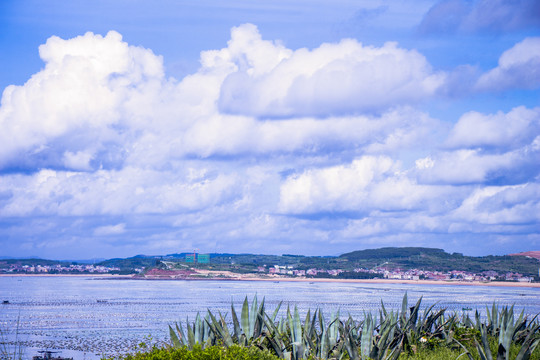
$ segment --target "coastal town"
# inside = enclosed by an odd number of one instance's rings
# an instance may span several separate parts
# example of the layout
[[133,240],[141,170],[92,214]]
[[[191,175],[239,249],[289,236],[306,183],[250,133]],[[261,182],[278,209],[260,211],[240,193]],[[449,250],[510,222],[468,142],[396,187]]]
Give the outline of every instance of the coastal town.
[[[513,272],[501,273],[494,271],[485,271],[478,274],[465,271],[455,270],[447,272],[419,270],[419,269],[404,270],[400,269],[390,269],[382,267],[383,268],[371,269],[357,268],[353,270],[356,273],[370,274],[366,277],[402,280],[437,280],[446,281],[450,280],[465,281],[479,281],[483,282],[492,281],[503,281],[530,282],[535,281],[533,277]],[[288,267],[276,265],[267,269],[259,266],[258,271],[265,274],[268,269],[268,274],[277,274],[300,277],[305,276],[311,277],[315,276],[328,275],[336,277],[346,272],[340,269],[325,270],[321,269],[296,270],[289,266]]]
[[108,267],[90,264],[77,264],[63,265],[59,264],[49,265],[42,265],[38,264],[34,265],[11,264],[7,265],[5,261],[0,261],[0,274],[74,274],[78,273],[87,274],[107,274],[120,271],[120,268],[116,267]]
[[[500,273],[492,270],[475,273],[459,270],[454,270],[445,272],[414,269],[403,270],[380,267],[374,269],[356,268],[351,272],[340,269],[297,269],[293,266],[275,265],[269,266],[265,265],[259,266],[252,272],[247,272],[222,271],[192,267],[181,269],[174,269],[177,263],[163,262],[161,268],[134,268],[131,275],[135,278],[154,279],[251,279],[259,278],[264,279],[312,279],[316,278],[341,279],[379,279],[425,281],[481,282],[500,281],[528,283],[534,282],[534,277],[514,272]],[[103,275],[108,274],[112,275],[119,274],[120,268],[92,264],[48,265],[28,265],[12,264],[8,266],[0,261],[0,274],[99,274]]]
[[148,279],[209,279],[268,280],[307,279],[364,280],[368,279],[426,281],[478,282],[508,282],[531,283],[535,281],[534,277],[514,272],[499,273],[495,271],[485,271],[479,274],[458,270],[453,270],[448,272],[413,269],[407,270],[383,268],[372,269],[356,268],[352,272],[341,269],[323,269],[311,268],[306,270],[296,269],[292,266],[282,266],[278,265],[268,266],[264,265],[257,267],[256,272],[248,272],[237,273],[230,271],[223,271],[193,268],[185,269],[176,269],[170,265],[160,269],[155,268],[141,273],[136,276]]

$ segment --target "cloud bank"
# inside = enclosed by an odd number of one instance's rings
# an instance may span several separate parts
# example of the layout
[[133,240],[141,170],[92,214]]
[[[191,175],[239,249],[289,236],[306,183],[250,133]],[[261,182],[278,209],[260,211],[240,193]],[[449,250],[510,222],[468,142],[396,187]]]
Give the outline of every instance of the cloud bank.
[[[444,96],[441,90],[453,81],[451,73],[435,70],[420,52],[388,42],[376,48],[348,39],[310,49],[289,49],[278,41],[264,40],[254,25],[248,24],[233,28],[226,48],[201,52],[200,70],[179,80],[166,77],[162,58],[148,49],[127,44],[114,30],[103,36],[91,33],[65,40],[52,36],[39,50],[45,66],[21,86],[9,86],[3,92],[0,110],[0,216],[5,220],[1,231],[10,252],[58,251],[63,245],[76,243],[82,255],[95,248],[120,257],[132,252],[172,253],[197,248],[208,251],[323,254],[333,249],[338,252],[382,245],[426,245],[475,254],[492,252],[486,244],[504,239],[500,252],[539,243],[540,205],[540,108],[517,106],[508,111],[488,112],[468,111],[451,123],[437,120],[419,105]],[[501,92],[518,88],[532,91],[538,88],[536,70],[538,38],[526,38],[502,54],[497,67],[480,75],[472,92]]]

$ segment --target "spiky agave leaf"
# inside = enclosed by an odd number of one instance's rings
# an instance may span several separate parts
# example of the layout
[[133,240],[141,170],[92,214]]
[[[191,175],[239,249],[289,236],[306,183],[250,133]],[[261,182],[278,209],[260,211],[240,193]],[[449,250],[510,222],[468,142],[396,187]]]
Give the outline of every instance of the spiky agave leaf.
[[302,331],[302,326],[298,310],[298,309],[295,305],[294,312],[292,316],[289,310],[288,316],[289,326],[291,333],[291,342],[293,345],[293,356],[295,359],[299,359],[303,358],[303,349],[302,344],[303,346]]
[[272,319],[266,314],[264,320],[266,328],[267,326],[268,332],[266,338],[276,353],[280,357],[284,357],[283,353],[285,350],[287,345],[283,342],[283,336],[278,327]]
[[274,311],[272,315],[271,319],[272,323],[273,321],[274,323],[277,316],[282,305],[283,301],[280,301],[280,302]]
[[306,314],[306,317],[304,321],[304,328],[303,334],[309,333],[311,336],[311,311],[309,308]]
[[499,344],[497,354],[497,360],[509,360],[509,352],[511,344],[515,339],[518,330],[523,327],[525,323],[523,310],[521,313],[517,320],[518,321],[514,321],[514,312],[513,310],[514,306],[512,305],[509,309],[506,305],[501,311],[501,317],[499,335]]
[[351,333],[350,323],[346,322],[341,324],[340,331],[341,329],[343,343],[346,350],[351,360],[358,360],[360,359],[357,346],[355,341]]
[[175,323],[176,333],[173,328],[169,325],[169,332],[171,340],[173,347],[181,347],[185,345],[187,345],[186,342],[186,338],[184,334],[182,326],[181,321],[179,321]]
[[407,316],[408,304],[407,293],[406,291],[402,300],[402,307],[400,315],[400,328],[403,329],[405,328],[407,321]]
[[249,306],[247,296],[246,296],[244,300],[242,308],[241,319],[242,333],[247,336],[249,329],[250,324],[249,319]]
[[437,336],[442,336],[443,330],[445,323],[440,323],[437,325],[437,320],[444,316],[446,309],[442,309],[437,312],[431,314],[421,322],[420,327],[418,331],[418,336],[426,336],[430,338]]
[[338,308],[337,312],[332,315],[332,320],[328,326],[329,345],[331,349],[335,348],[335,347],[340,336],[339,335],[339,327],[340,319],[339,321],[340,313],[339,309]]
[[321,334],[318,348],[317,352],[317,356],[321,359],[323,360],[327,360],[329,352],[330,352],[329,343],[328,333],[326,327],[323,327],[323,330]]
[[318,310],[319,328],[322,332],[323,331],[326,329],[326,324],[323,312],[322,313],[322,309],[319,308]]
[[[322,333],[318,334],[315,330],[314,332],[317,337],[315,344],[316,347],[315,352],[316,356],[321,359],[324,360],[328,359],[329,354],[334,347],[336,342],[335,335],[333,340],[331,340],[330,332],[332,334],[337,325],[337,322],[339,322],[338,317],[334,318],[329,324],[327,324],[323,313],[321,309],[318,309],[318,317],[319,327]],[[312,321],[315,322],[315,314]]]
[[397,326],[397,318],[391,312],[380,325],[379,328],[379,338],[377,342],[373,344],[369,356],[373,359],[380,360],[386,358],[387,354],[393,350],[390,345],[394,339],[396,324]]
[[231,301],[231,315],[233,322],[233,334],[234,338],[238,341],[242,333],[242,329],[239,322],[234,305],[233,301]]
[[369,358],[372,351],[373,345],[373,338],[374,326],[372,314],[368,312],[368,314],[364,316],[364,321],[361,334],[361,356],[362,360],[365,360]]
[[287,318],[290,334],[290,342],[292,345],[292,357],[295,359],[304,359],[309,351],[310,347],[309,342],[304,335],[306,334],[305,327],[311,327],[309,320],[307,325],[302,326],[301,320],[297,306],[295,306],[293,314],[288,307]]
[[529,333],[523,342],[519,352],[515,360],[528,360],[533,352],[540,342],[540,338],[535,338],[535,334],[537,333],[540,328],[540,325],[535,325],[530,328]]
[[193,349],[193,348],[195,344],[195,337],[193,329],[193,327],[189,325],[189,323],[186,319],[187,327],[187,345],[189,349]]
[[405,327],[405,328],[408,332],[410,330],[416,334],[417,326],[418,315],[420,306],[422,300],[421,296],[415,305],[415,306],[410,309],[410,315],[407,320]]
[[249,327],[246,329],[244,329],[245,333],[248,338],[249,339],[254,337],[255,329],[255,325],[257,318],[257,312],[258,308],[257,295],[255,295],[252,304],[250,311],[248,313],[248,317]]
[[303,337],[303,342],[306,347],[306,351],[305,349],[306,354],[311,353],[317,353],[318,348],[320,341],[320,337],[316,330],[317,312],[315,310],[312,317],[310,310],[308,310],[304,324]]
[[203,342],[206,346],[206,344],[211,345],[209,346],[215,345],[215,341],[216,337],[214,332],[213,332],[211,327],[209,324],[210,317],[208,312],[203,321]]
[[208,325],[210,326],[216,338],[220,340],[226,347],[231,347],[234,343],[227,326],[226,322],[221,313],[219,312],[220,320],[219,322],[209,309],[208,313],[209,317],[207,321]]
[[227,347],[232,346],[234,342],[228,328],[227,323],[224,317],[221,313],[219,313],[220,319],[221,330],[223,334],[223,340]]
[[178,348],[182,347],[182,342],[181,344],[180,340],[171,326],[169,324],[169,332],[172,344],[172,345],[174,348]]
[[203,343],[202,339],[203,335],[200,313],[197,313],[196,317],[193,324],[194,341],[197,343],[201,344]]
[[254,322],[255,322],[252,334],[251,335],[253,339],[258,338],[261,334],[263,330],[264,325],[265,303],[265,299],[263,296],[263,299],[261,303],[257,312],[253,314],[255,317]]
[[[385,318],[388,314],[388,313],[384,305],[384,303],[382,299],[381,300],[381,308],[382,312],[384,315]],[[381,315],[381,321],[383,317]]]
[[489,343],[487,335],[487,328],[485,324],[480,324],[480,327],[482,346],[480,345],[476,339],[475,340],[475,344],[481,360],[493,360]]

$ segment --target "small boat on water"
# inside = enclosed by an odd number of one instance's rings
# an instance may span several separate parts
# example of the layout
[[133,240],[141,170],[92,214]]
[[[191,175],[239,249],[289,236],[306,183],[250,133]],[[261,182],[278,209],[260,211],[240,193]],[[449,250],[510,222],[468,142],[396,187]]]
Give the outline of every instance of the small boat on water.
[[105,300],[101,300],[99,299],[98,298],[97,303],[106,303],[109,301]]
[[67,358],[58,356],[54,356],[52,355],[59,352],[54,351],[43,350],[37,352],[43,355],[34,356],[32,359],[35,360],[73,360],[73,358]]
[[8,300],[4,300],[3,303],[4,304],[9,304],[10,302]]
[[470,307],[463,307],[462,310],[465,311],[472,311],[472,308]]

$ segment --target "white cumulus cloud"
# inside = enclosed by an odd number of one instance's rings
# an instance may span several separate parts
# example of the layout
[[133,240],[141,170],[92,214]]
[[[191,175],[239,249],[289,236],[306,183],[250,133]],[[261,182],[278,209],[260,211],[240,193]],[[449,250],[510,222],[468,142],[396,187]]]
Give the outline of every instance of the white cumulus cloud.
[[495,91],[513,89],[527,89],[531,90],[540,88],[540,37],[533,37],[525,39],[503,53],[499,59],[499,62],[497,67],[482,75],[478,80],[476,87],[478,90],[489,91]]
[[519,185],[492,187],[486,187],[478,189],[471,193],[456,210],[451,213],[452,218],[468,223],[495,224],[499,225],[537,223],[540,219],[540,185],[536,183]]
[[451,131],[446,142],[447,146],[455,148],[463,147],[467,148],[486,147],[504,148],[502,147],[516,148],[531,143],[534,138],[540,134],[540,108],[529,109],[522,106],[513,109],[507,113],[499,112],[495,114],[484,114],[477,112],[469,112],[465,114],[460,118]]
[[537,179],[540,173],[540,164],[538,160],[540,153],[540,108],[529,109],[521,106],[513,109],[507,113],[499,112],[492,114],[485,114],[477,112],[468,112],[461,117],[450,131],[441,151],[435,153],[428,157],[416,161],[415,172],[418,180],[423,183],[467,184],[496,182],[502,184],[512,184],[529,182]]
[[355,40],[347,39],[337,43],[326,43],[312,50],[304,48],[292,51],[279,44],[263,40],[256,27],[252,25],[244,25],[233,29],[231,40],[226,48],[214,53],[214,65],[234,69],[223,82],[219,102],[220,110],[229,113],[248,115],[259,117],[322,116],[336,114],[346,114],[382,110],[402,104],[415,103],[432,95],[443,84],[445,75],[434,72],[424,56],[416,51],[399,48],[396,43],[386,43],[381,47],[365,46]]
[[374,181],[378,180],[385,174],[392,170],[395,165],[391,159],[386,157],[376,157],[366,156],[354,161],[349,165],[338,166],[327,168],[309,170],[299,175],[289,177],[281,187],[280,198],[280,207],[282,211],[293,213],[315,213],[321,211],[345,211],[357,209],[362,206],[362,202],[367,196],[366,188]]
[[333,213],[338,212],[367,213],[374,211],[395,211],[421,209],[436,211],[440,210],[441,206],[437,204],[437,197],[449,194],[449,189],[442,187],[422,185],[417,184],[415,179],[400,171],[400,164],[385,156],[363,156],[353,161],[349,164],[322,168],[309,169],[300,174],[289,176],[281,186],[279,208],[283,213],[300,214]]
[[[22,86],[8,86],[3,92],[0,110],[0,144],[0,166],[40,153],[45,154],[52,158],[57,157],[56,164],[54,159],[50,160],[54,165],[63,164],[70,167],[73,163],[77,168],[89,166],[76,159],[68,153],[63,159],[62,154],[67,145],[71,148],[71,153],[75,154],[88,148],[90,152],[107,151],[98,144],[119,142],[118,130],[127,126],[122,120],[135,121],[124,116],[124,108],[131,98],[154,82],[161,82],[163,77],[162,59],[149,50],[131,46],[124,42],[120,34],[111,31],[105,37],[89,33],[66,41],[53,35],[45,44],[40,46],[40,56],[45,63],[44,69],[34,75]],[[92,157],[93,153],[84,156]]]
[[231,197],[240,195],[235,174],[220,174],[189,179],[189,174],[181,169],[170,171],[156,171],[127,167],[117,171],[100,170],[92,173],[45,170],[29,175],[19,174],[3,176],[0,185],[0,192],[9,191],[9,196],[0,210],[1,216],[29,216],[33,215],[70,216],[138,214],[153,214],[180,213],[199,210],[218,205],[225,201],[230,201]]

